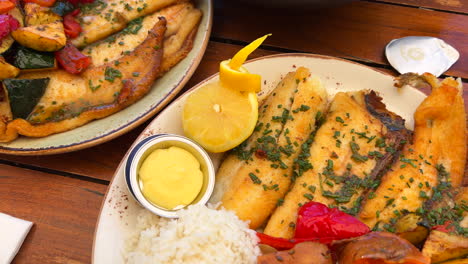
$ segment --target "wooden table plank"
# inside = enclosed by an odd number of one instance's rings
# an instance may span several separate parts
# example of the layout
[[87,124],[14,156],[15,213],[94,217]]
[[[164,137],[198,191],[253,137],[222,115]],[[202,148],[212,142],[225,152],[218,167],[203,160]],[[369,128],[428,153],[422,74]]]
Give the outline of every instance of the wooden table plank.
[[427,8],[440,10],[444,10],[462,13],[468,14],[468,1],[464,0],[371,0],[369,1],[394,3],[399,4],[411,6]]
[[[62,172],[70,174],[78,175],[106,181],[110,181],[118,165],[133,142],[149,123],[149,120],[142,125],[128,133],[109,142],[87,149],[70,153],[45,156],[22,156],[0,155],[0,162],[16,163],[23,166],[30,166],[47,171],[49,170]],[[222,43],[211,41],[208,46],[207,50],[197,70],[182,91],[183,92],[189,89],[206,78],[218,72],[219,62],[230,57],[238,51],[241,47],[237,45]],[[254,58],[279,53],[271,50],[258,49],[248,58]],[[465,100],[468,102],[468,85],[465,85]],[[381,68],[380,70],[395,75],[395,71]],[[466,106],[468,112],[468,104]]]
[[16,258],[14,263],[90,263],[95,225],[103,197],[107,186],[71,178],[8,166],[0,165],[0,212],[34,222],[33,226]]
[[268,12],[268,16],[262,16],[257,12],[252,12],[251,7],[231,1],[216,1],[212,36],[217,39],[239,40],[244,42],[248,42],[266,33],[274,33],[265,43],[273,47],[341,57],[355,60],[368,61],[380,64],[388,64],[384,54],[384,48],[393,39],[408,36],[433,36],[443,39],[456,48],[460,53],[460,60],[449,70],[447,74],[468,78],[468,23],[468,16],[443,12],[425,10],[373,2],[355,1],[340,7],[321,10],[307,11],[286,12],[282,9],[262,10],[263,14]]

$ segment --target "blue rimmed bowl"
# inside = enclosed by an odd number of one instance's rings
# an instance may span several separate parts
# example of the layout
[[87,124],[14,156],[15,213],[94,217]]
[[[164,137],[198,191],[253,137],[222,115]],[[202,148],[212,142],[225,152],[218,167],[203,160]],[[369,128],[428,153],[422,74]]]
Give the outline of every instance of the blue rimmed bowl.
[[203,174],[203,185],[201,191],[191,204],[206,204],[208,201],[213,191],[215,183],[215,170],[212,162],[208,154],[203,148],[193,141],[183,136],[172,134],[158,134],[143,139],[131,149],[126,162],[125,169],[125,180],[130,193],[138,203],[155,214],[163,217],[176,218],[177,216],[176,212],[184,207],[173,210],[169,210],[159,206],[149,201],[142,193],[138,172],[144,160],[156,149],[165,149],[173,146],[181,148],[189,152],[199,161],[201,170]]

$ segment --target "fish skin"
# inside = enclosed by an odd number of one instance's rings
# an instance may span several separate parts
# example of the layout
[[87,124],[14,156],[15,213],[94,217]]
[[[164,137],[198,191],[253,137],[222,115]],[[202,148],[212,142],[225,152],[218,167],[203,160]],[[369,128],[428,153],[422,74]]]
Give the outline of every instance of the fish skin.
[[[432,87],[432,92],[420,105],[414,114],[415,126],[413,141],[411,145],[407,145],[402,153],[404,160],[400,159],[382,179],[381,184],[375,192],[375,198],[365,200],[359,216],[362,221],[373,229],[379,222],[379,226],[389,223],[391,219],[396,217],[395,211],[407,210],[412,213],[422,206],[425,200],[423,192],[430,198],[432,194],[432,188],[438,184],[438,172],[434,165],[443,165],[450,175],[450,179],[454,187],[460,186],[463,178],[466,159],[466,115],[464,109],[464,104],[459,84],[452,79],[448,78],[441,83],[433,76],[425,74],[419,77],[426,80]],[[407,160],[414,160],[410,165]],[[387,204],[392,200],[392,204]],[[379,211],[379,217],[376,216]]]

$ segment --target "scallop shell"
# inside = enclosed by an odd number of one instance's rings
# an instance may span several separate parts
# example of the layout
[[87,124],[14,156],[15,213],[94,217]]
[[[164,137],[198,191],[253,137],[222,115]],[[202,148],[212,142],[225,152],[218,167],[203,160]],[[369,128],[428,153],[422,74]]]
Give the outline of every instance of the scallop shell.
[[396,70],[402,74],[410,72],[421,74],[427,72],[431,73],[438,77],[450,68],[459,58],[459,52],[454,48],[442,40],[434,37],[412,36],[392,40],[386,47],[386,56],[389,62]]

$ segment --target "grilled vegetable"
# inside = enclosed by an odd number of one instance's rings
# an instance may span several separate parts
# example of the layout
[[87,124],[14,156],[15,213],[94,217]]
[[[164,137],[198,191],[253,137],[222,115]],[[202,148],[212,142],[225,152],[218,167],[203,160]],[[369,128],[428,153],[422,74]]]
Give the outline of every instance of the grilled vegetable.
[[40,79],[4,79],[3,84],[8,93],[8,96],[13,117],[13,119],[19,118],[26,119],[30,114],[39,101],[43,95],[46,89],[49,82],[49,78],[44,78]]
[[291,250],[275,252],[259,256],[257,259],[257,264],[307,264],[311,263],[318,264],[332,264],[332,258],[329,251],[327,246],[316,242],[304,242],[299,244],[298,244]]
[[0,80],[5,79],[12,78],[16,77],[19,73],[20,72],[19,69],[10,64],[5,61],[3,57],[0,56]]
[[461,236],[452,235],[448,233],[436,230],[432,230],[428,238],[425,243],[422,251],[424,255],[430,258],[433,263],[436,263],[461,257],[468,255],[468,238]]
[[53,12],[52,12],[50,8],[41,6],[35,3],[26,3],[24,7],[25,13],[25,24],[28,26],[32,26],[53,23],[58,21],[62,21],[62,17]]
[[13,65],[23,70],[35,70],[56,69],[57,67],[55,58],[53,53],[43,52],[38,51],[27,48],[22,46],[18,48],[15,57],[14,55],[14,60]]
[[338,248],[338,263],[343,264],[423,264],[431,264],[430,259],[422,255],[417,248],[405,240],[400,238],[396,235],[390,233],[380,232],[373,232],[349,241],[341,241],[334,247]]
[[48,52],[59,50],[65,46],[67,40],[64,31],[63,23],[59,21],[51,23],[40,25],[25,27],[20,28],[13,32],[12,33],[13,38],[17,41],[22,45],[39,51],[50,51]]
[[65,15],[75,10],[75,6],[71,3],[69,1],[65,0],[66,1],[58,1],[53,5],[55,6],[50,7],[50,10],[54,13],[58,15],[63,17]]
[[55,55],[56,58],[62,67],[68,72],[74,74],[78,74],[85,70],[91,63],[91,59],[80,52],[76,47],[69,43],[61,50],[56,52]]
[[0,0],[0,14],[1,14],[5,13],[9,11],[15,7],[15,5],[12,1],[8,0]]
[[429,233],[429,229],[426,227],[419,224],[422,222],[422,217],[413,213],[410,213],[400,218],[395,225],[395,232],[401,237],[407,240],[413,244],[416,245],[424,241],[426,237],[427,237]]
[[[439,262],[461,257],[468,255],[468,187],[459,187],[461,188],[450,189],[438,199],[431,199],[433,207],[425,207],[429,212],[426,218],[427,223],[434,227],[424,245],[423,250],[423,254],[431,258],[433,263]],[[438,226],[433,226],[438,224]]]
[[[10,49],[11,46],[13,45],[14,41],[13,37],[9,34],[10,30],[9,29],[6,36],[2,38],[2,29],[1,31],[2,26],[0,24],[0,54],[2,54]],[[24,25],[23,20],[23,15],[19,7],[15,7],[7,12],[6,15],[9,15],[15,19],[16,19],[17,23],[19,23],[19,27]],[[14,31],[17,28],[13,28]]]

